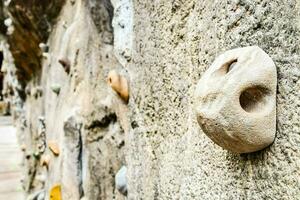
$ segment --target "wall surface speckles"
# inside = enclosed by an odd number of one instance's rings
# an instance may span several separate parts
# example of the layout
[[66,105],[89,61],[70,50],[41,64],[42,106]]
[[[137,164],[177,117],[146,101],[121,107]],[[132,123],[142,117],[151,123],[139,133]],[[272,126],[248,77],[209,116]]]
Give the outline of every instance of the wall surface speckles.
[[[130,121],[135,123],[128,136],[128,152],[126,156],[128,171],[128,194],[131,199],[274,199],[297,199],[300,195],[300,178],[299,146],[300,136],[299,132],[300,110],[300,86],[299,5],[300,1],[291,1],[283,3],[279,1],[246,1],[242,0],[232,1],[160,1],[134,1],[134,43],[133,58],[128,72],[136,77],[131,82]],[[195,100],[193,96],[196,84],[201,77],[216,57],[226,50],[253,45],[260,46],[273,60],[277,68],[278,79],[277,94],[277,128],[276,137],[273,145],[257,153],[243,154],[234,154],[216,145],[202,132],[197,123],[195,115]]]
[[[55,186],[60,185],[63,199],[87,199],[91,200],[106,199],[212,199],[298,199],[300,195],[300,77],[300,1],[260,0],[251,1],[247,0],[222,1],[212,0],[155,0],[66,0],[58,13],[53,11],[57,16],[50,24],[51,30],[44,41],[36,37],[32,39],[34,45],[29,47],[23,43],[24,49],[28,48],[25,66],[20,69],[21,55],[10,54],[8,45],[18,41],[4,37],[1,44],[5,56],[3,67],[7,70],[4,87],[7,99],[10,99],[19,137],[24,151],[24,189],[29,195],[41,191],[49,200],[49,191]],[[197,123],[195,90],[197,83],[217,56],[228,50],[247,46],[258,46],[266,52],[274,62],[277,70],[276,123],[276,137],[272,145],[258,152],[246,154],[235,154],[221,148],[207,137]],[[127,82],[128,103],[108,84],[107,77],[112,70]],[[126,177],[122,175],[122,180],[126,180],[126,192],[120,192],[116,183],[116,175],[122,166],[126,166]],[[59,151],[59,155],[54,155],[49,148],[50,141],[55,143]],[[10,12],[15,30],[21,30],[17,23],[20,18],[13,18],[16,13]],[[40,42],[49,47],[46,52],[40,49]],[[31,58],[38,67],[28,68]],[[36,60],[35,55],[41,56]]]

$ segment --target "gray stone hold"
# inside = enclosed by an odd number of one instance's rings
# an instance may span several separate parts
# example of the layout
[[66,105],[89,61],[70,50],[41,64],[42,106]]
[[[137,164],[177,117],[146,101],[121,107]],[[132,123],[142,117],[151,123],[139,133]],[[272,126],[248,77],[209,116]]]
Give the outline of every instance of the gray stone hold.
[[44,43],[40,43],[39,46],[42,52],[47,53],[49,50],[49,46]]
[[8,18],[4,20],[4,23],[6,27],[10,27],[12,24],[12,19],[10,18]]
[[127,172],[127,168],[126,166],[122,166],[118,172],[117,173],[115,177],[115,181],[116,187],[120,193],[126,196],[127,196],[127,181],[126,176]]
[[6,35],[7,34],[8,35],[12,35],[15,29],[13,26],[9,26],[7,29]]
[[66,30],[68,27],[67,22],[65,21],[63,21],[62,25]]
[[58,95],[59,95],[61,87],[59,84],[54,84],[51,86],[51,90]]

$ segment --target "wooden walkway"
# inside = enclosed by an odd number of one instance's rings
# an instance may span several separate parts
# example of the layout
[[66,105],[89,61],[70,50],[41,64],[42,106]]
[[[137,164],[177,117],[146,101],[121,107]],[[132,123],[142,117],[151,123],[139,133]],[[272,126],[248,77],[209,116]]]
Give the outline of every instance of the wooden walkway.
[[0,200],[23,200],[24,197],[20,180],[22,175],[21,170],[22,153],[18,145],[17,140],[15,128],[12,126],[12,122],[11,118],[7,117],[0,117]]

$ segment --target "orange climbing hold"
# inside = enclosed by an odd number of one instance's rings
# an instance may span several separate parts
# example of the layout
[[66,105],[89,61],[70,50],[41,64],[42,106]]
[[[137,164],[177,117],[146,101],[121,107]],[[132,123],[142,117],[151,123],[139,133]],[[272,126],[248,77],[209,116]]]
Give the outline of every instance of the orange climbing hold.
[[107,81],[108,83],[117,94],[127,103],[128,103],[129,95],[129,88],[127,80],[124,76],[122,76],[114,70],[113,70],[108,73]]
[[48,144],[49,148],[53,153],[55,156],[58,156],[60,153],[59,147],[57,143],[54,141],[49,141]]

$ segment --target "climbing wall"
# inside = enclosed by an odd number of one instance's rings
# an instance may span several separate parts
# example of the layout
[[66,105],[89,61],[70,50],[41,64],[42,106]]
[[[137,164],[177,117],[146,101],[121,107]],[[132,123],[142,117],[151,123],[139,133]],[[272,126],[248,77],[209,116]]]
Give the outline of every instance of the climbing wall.
[[[24,177],[23,188],[31,198],[62,199],[213,199],[297,199],[300,195],[299,164],[300,109],[299,28],[300,1],[293,0],[288,2],[263,0],[259,1],[236,0],[232,1],[160,0],[156,1],[116,0],[70,0],[62,1],[48,0],[41,3],[12,0],[1,5],[2,12],[0,17],[5,23],[6,28],[0,30],[6,36],[2,38],[3,64],[5,76],[4,93],[11,103],[14,119],[23,153],[24,167]],[[233,153],[215,144],[202,130],[197,121],[197,110],[196,85],[217,56],[231,49],[257,45],[273,60],[277,71],[276,102],[276,129],[274,142],[265,149],[252,153]],[[31,24],[25,32],[24,25]],[[44,15],[40,21],[35,18]]]

